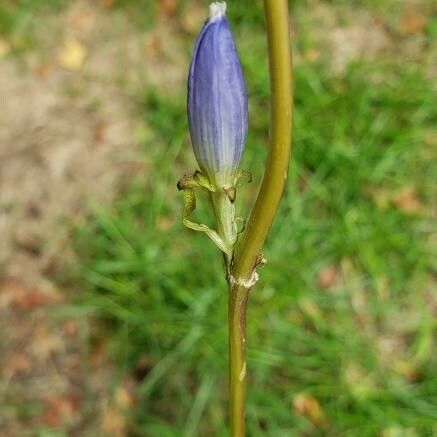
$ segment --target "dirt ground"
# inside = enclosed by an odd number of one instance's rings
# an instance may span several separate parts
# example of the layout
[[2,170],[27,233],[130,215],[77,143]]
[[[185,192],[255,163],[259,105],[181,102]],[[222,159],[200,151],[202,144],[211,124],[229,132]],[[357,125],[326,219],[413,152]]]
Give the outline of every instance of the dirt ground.
[[48,27],[38,34],[38,48],[17,56],[0,56],[0,234],[0,343],[2,352],[0,356],[0,435],[15,436],[35,435],[33,430],[61,428],[73,435],[93,435],[97,432],[112,435],[124,435],[123,416],[112,403],[125,405],[129,398],[124,387],[107,387],[112,367],[101,347],[89,348],[88,321],[63,315],[69,300],[61,285],[75,264],[71,240],[71,225],[80,221],[96,206],[108,205],[129,175],[144,168],[138,149],[139,130],[145,131],[145,123],[135,115],[131,93],[143,85],[167,80],[175,86],[184,81],[177,56],[156,58],[153,53],[158,44],[162,54],[168,49],[162,42],[169,30],[165,23],[147,33],[132,26],[125,15],[93,6],[88,2],[75,2],[70,8],[44,20]]
[[[78,1],[62,13],[45,18],[45,30],[37,33],[38,48],[16,55],[8,53],[7,40],[0,45],[0,346],[0,435],[8,437],[34,435],[34,430],[59,428],[71,435],[125,435],[126,429],[122,412],[133,401],[128,381],[107,385],[114,375],[105,348],[100,345],[89,346],[89,321],[67,314],[69,298],[61,284],[75,264],[71,240],[71,224],[80,222],[95,205],[108,205],[124,182],[144,159],[138,149],[138,133],[146,130],[146,121],[138,118],[134,110],[134,91],[144,85],[158,85],[163,89],[184,86],[187,60],[177,45],[177,39],[165,17],[150,31],[139,31],[121,12],[93,6],[93,2]],[[377,56],[391,48],[390,37],[384,23],[379,23],[368,13],[351,24],[339,23],[320,44],[321,52],[327,46],[332,51],[334,71],[341,71],[352,58]],[[327,5],[314,9],[314,20],[323,28],[331,27],[335,17]],[[190,31],[199,28],[204,11],[200,10],[186,18],[184,24]],[[304,54],[310,60],[318,56],[317,52]]]

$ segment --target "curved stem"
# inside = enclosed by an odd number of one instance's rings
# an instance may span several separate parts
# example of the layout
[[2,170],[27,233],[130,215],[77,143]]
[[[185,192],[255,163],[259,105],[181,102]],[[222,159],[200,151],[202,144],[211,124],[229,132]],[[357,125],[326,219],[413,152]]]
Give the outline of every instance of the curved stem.
[[264,0],[268,39],[271,90],[271,122],[269,151],[264,176],[260,190],[246,226],[246,230],[236,250],[232,274],[237,281],[249,279],[252,275],[256,262],[274,218],[282,195],[288,171],[291,147],[292,107],[292,63],[290,41],[289,18],[287,0]]
[[254,283],[253,277],[257,260],[277,210],[287,177],[291,147],[292,101],[292,64],[290,43],[289,18],[287,0],[264,0],[268,38],[271,90],[271,124],[269,152],[261,188],[246,226],[246,230],[235,251],[229,279],[230,284],[229,301],[229,330],[230,378],[229,382],[231,437],[245,437],[245,393],[246,389],[245,332],[247,304],[250,289]]

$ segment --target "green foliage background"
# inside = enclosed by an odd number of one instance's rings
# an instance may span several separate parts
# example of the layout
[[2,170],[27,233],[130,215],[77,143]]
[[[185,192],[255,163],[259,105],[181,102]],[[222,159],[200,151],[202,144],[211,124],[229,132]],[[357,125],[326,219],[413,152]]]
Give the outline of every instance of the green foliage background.
[[[432,293],[432,199],[435,194],[434,148],[437,104],[431,90],[430,55],[437,22],[430,16],[422,35],[428,42],[412,61],[401,50],[406,37],[396,29],[400,14],[399,1],[292,1],[295,57],[295,106],[293,162],[284,199],[264,252],[269,263],[261,272],[261,280],[251,296],[248,320],[248,358],[249,380],[247,419],[250,436],[431,436],[437,433],[437,362],[433,346],[435,298]],[[81,298],[81,312],[93,315],[101,327],[96,336],[108,336],[121,378],[128,374],[137,379],[139,402],[130,414],[132,436],[226,436],[227,335],[226,330],[226,288],[218,252],[204,237],[183,229],[180,218],[182,200],[174,185],[184,172],[195,170],[189,139],[185,111],[185,88],[172,92],[145,84],[135,93],[136,110],[144,117],[144,130],[138,133],[148,171],[134,176],[111,210],[99,211],[77,230],[77,251],[83,261],[81,279],[86,294]],[[256,181],[239,193],[241,215],[246,216],[261,177],[268,135],[269,87],[261,1],[229,1],[229,16],[236,36],[248,85],[250,104],[250,135],[242,168],[252,170]],[[384,20],[395,41],[393,50],[374,60],[356,60],[343,71],[336,72],[329,51],[319,51],[315,60],[308,56],[326,36],[318,33],[310,14],[320,4],[332,8],[340,19],[358,16],[364,11]],[[0,4],[0,23],[12,35],[40,5],[32,1],[7,2]],[[155,1],[121,0],[114,5],[132,16],[132,25],[153,29],[159,12]],[[195,35],[179,31],[188,64]],[[178,13],[192,8],[194,1],[177,1]],[[206,207],[200,208],[197,218],[213,224]],[[332,280],[324,284],[320,273],[329,272]],[[63,1],[55,1],[52,6],[62,7]]]

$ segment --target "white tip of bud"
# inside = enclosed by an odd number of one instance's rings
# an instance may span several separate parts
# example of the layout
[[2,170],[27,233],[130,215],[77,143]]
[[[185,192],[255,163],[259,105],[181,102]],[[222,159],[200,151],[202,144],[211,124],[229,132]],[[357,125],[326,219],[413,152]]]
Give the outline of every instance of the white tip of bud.
[[225,16],[226,12],[226,2],[214,2],[210,4],[209,9],[209,15],[210,21],[214,22],[215,21]]

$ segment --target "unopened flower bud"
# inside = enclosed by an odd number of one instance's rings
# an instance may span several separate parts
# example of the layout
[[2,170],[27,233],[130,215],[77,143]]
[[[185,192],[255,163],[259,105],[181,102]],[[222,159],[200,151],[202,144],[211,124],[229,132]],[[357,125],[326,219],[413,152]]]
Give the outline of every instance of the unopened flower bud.
[[211,182],[218,186],[232,186],[243,152],[247,134],[248,120],[248,107],[246,87],[241,66],[236,47],[230,27],[225,15],[226,3],[222,2],[215,2],[210,5],[210,15],[203,27],[197,40],[194,51],[188,79],[188,117],[193,149],[200,168],[208,177]]

